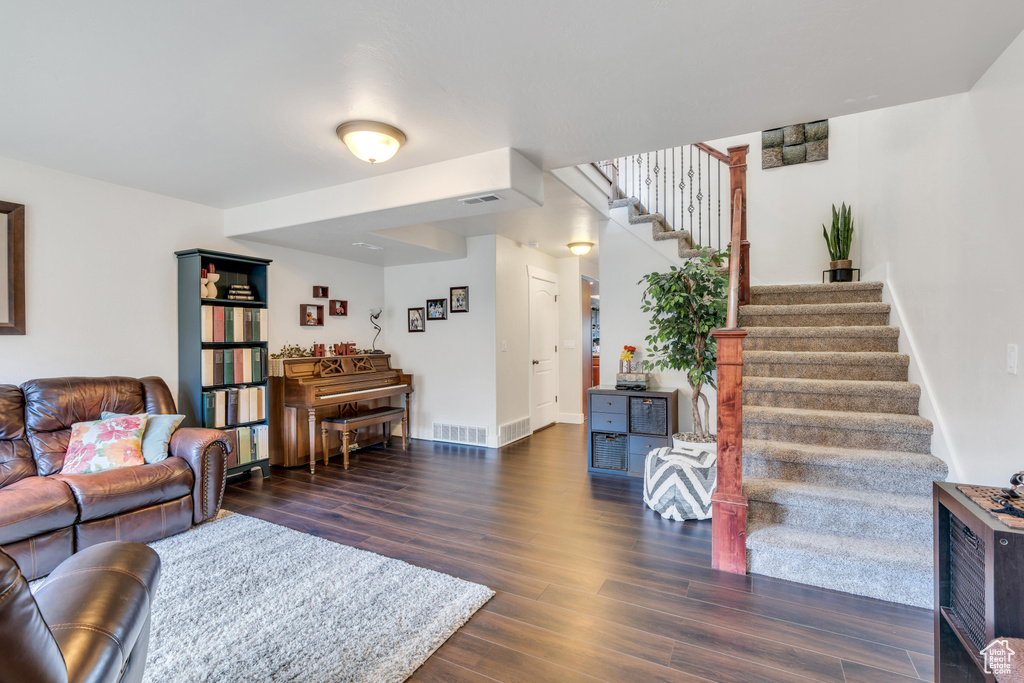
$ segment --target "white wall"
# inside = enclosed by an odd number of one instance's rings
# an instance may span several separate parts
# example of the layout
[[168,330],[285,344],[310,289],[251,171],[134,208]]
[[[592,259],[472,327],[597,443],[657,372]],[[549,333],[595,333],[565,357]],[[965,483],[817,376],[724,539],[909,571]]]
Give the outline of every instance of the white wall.
[[[615,384],[615,376],[618,371],[620,354],[625,345],[635,346],[638,350],[637,359],[649,359],[645,338],[650,332],[650,316],[640,310],[643,287],[637,283],[649,272],[666,272],[672,265],[681,265],[681,260],[668,258],[655,248],[651,239],[647,243],[612,219],[600,231],[600,288],[601,344],[600,373],[602,386]],[[679,389],[679,429],[683,432],[692,430],[691,392],[685,373],[677,371],[654,371],[651,385],[662,390]],[[710,426],[714,425],[715,391],[707,386],[705,392],[712,409]]]
[[[443,262],[389,267],[384,270],[385,313],[381,316],[388,335],[385,350],[393,354],[393,364],[415,375],[411,435],[415,438],[431,439],[433,421],[488,427],[488,446],[496,446],[495,293],[495,236],[467,237],[467,256],[463,259]],[[425,332],[408,333],[407,308],[424,307],[426,299],[449,298],[449,287],[469,286],[469,313],[449,313],[447,321],[425,321]]]
[[[373,331],[362,311],[383,304],[383,269],[298,251],[240,243],[222,237],[222,211],[142,191],[0,158],[0,186],[3,200],[26,204],[26,262],[27,336],[0,336],[0,382],[19,383],[32,378],[71,375],[161,376],[177,392],[177,267],[174,251],[198,247],[275,259],[270,267],[271,307],[270,348],[276,351],[285,341],[296,343],[355,341],[360,347],[369,345]],[[350,317],[328,319],[323,329],[299,328],[297,305],[311,302],[311,286],[328,284],[334,297],[349,300]]]
[[[531,416],[530,380],[531,366],[529,312],[530,301],[529,294],[528,265],[558,274],[558,262],[555,258],[498,235],[497,240],[496,265],[497,286],[495,298],[497,347],[497,422],[498,426]],[[501,351],[501,342],[507,343],[507,351]],[[563,299],[560,281],[559,302]],[[560,351],[559,368],[563,365]],[[563,391],[559,388],[559,401]]]
[[[750,254],[751,280],[753,284],[787,284],[821,282],[823,270],[828,268],[830,257],[822,235],[822,224],[831,227],[831,205],[853,204],[855,212],[855,230],[851,254],[855,267],[859,267],[862,231],[859,224],[862,215],[859,178],[861,148],[858,116],[854,115],[829,119],[829,160],[768,169],[761,169],[761,133],[757,132],[709,142],[713,147],[724,152],[731,146],[749,145],[747,176],[748,198],[748,239],[751,243]],[[723,207],[723,217],[729,213]]]
[[582,370],[583,354],[590,351],[590,340],[583,337],[582,322],[584,309],[589,314],[590,301],[584,305],[582,298],[582,281],[580,267],[581,261],[580,257],[565,257],[557,260],[560,288],[559,307],[559,402],[560,412],[559,421],[567,423],[583,423],[582,393],[583,379]]
[[1024,376],[1006,373],[1007,343],[1024,344],[1024,290],[1019,259],[1024,250],[1019,197],[1024,175],[1019,162],[1024,155],[1024,141],[1018,133],[1024,110],[1024,38],[1019,36],[969,93],[859,115],[862,151],[860,170],[866,266],[888,265],[890,287],[901,303],[903,321],[917,340],[918,360],[934,393],[933,399],[943,418],[960,475],[965,481],[1005,485],[1009,475],[1024,468]]

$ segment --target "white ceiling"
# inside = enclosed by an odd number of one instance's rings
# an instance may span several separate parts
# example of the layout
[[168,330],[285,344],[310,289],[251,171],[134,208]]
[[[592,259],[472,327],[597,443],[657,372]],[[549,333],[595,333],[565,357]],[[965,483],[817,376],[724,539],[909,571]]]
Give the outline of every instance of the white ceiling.
[[[621,155],[939,96],[968,89],[1024,26],[1024,4],[1016,0],[833,0],[704,0],[584,0],[448,1],[366,0],[183,0],[169,3],[126,0],[7,2],[3,6],[0,51],[0,155],[218,207],[234,207],[489,150],[511,146],[545,170]],[[408,135],[408,146],[386,165],[372,167],[351,157],[333,134],[339,122],[355,118],[377,119],[397,125]]]

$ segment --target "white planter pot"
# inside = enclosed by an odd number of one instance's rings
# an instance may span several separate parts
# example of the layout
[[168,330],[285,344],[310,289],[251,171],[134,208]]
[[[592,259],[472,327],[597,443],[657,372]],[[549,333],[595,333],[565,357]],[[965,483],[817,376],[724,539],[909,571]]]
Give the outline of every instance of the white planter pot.
[[699,449],[709,451],[717,454],[717,443],[704,443],[684,441],[678,437],[683,436],[678,433],[673,435],[672,439],[674,448],[679,449]]

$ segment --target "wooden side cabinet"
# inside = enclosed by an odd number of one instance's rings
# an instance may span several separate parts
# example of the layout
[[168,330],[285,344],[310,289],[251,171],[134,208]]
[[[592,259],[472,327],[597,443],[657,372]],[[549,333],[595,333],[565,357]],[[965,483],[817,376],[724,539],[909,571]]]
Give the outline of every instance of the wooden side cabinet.
[[[955,483],[934,482],[935,683],[992,682],[997,679],[984,672],[983,650],[996,638],[1024,638],[1024,531],[1008,527],[959,491]],[[1024,651],[1015,654],[1024,658]]]
[[672,434],[678,431],[678,390],[664,391],[621,391],[606,387],[588,389],[588,471],[638,477],[643,475],[645,457],[650,450],[672,445]]

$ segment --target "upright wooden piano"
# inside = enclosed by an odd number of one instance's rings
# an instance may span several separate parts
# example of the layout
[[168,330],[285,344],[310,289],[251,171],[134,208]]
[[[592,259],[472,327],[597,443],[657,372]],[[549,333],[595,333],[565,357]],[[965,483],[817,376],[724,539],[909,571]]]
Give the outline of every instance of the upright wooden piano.
[[[271,464],[292,467],[309,463],[310,454],[322,458],[319,420],[325,417],[335,417],[351,411],[391,404],[393,397],[405,396],[405,409],[411,413],[412,376],[390,366],[390,353],[317,358],[302,358],[271,360],[269,405],[270,417]],[[360,447],[383,442],[382,429],[379,433],[359,433],[355,440]],[[329,449],[340,448],[337,437],[332,433]]]

